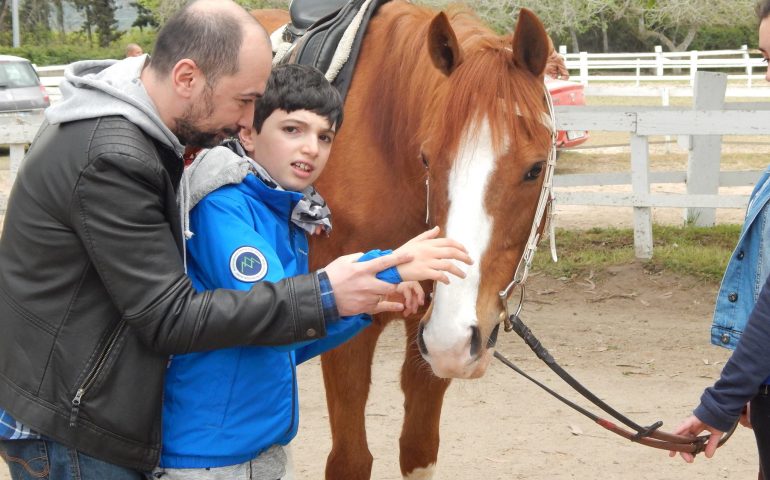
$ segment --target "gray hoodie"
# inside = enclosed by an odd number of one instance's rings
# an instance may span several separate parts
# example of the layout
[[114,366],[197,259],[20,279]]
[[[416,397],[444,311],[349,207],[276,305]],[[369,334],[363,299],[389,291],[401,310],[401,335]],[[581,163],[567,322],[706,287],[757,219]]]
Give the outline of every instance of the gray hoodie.
[[189,184],[190,197],[188,206],[190,210],[209,193],[225,185],[241,183],[248,173],[254,169],[255,162],[250,162],[248,158],[233,151],[226,147],[221,146],[201,151],[190,166],[186,168],[185,173],[186,180]]
[[44,114],[48,122],[54,124],[112,115],[122,116],[136,125],[148,135],[173,149],[181,156],[184,152],[184,148],[176,137],[162,121],[153,102],[150,98],[140,79],[140,74],[149,58],[147,54],[137,57],[130,57],[123,60],[91,60],[76,62],[67,66],[65,70],[64,79],[60,85],[63,100],[49,107]]

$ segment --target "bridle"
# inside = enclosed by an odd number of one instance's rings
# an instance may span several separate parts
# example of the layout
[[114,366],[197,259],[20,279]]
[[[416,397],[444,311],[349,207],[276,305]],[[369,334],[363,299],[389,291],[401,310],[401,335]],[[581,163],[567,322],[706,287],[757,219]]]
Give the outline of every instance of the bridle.
[[[634,422],[611,407],[585,387],[561,367],[520,318],[524,300],[525,285],[538,244],[544,231],[549,231],[550,249],[553,260],[557,260],[554,231],[552,222],[554,197],[553,190],[553,177],[556,164],[556,137],[557,133],[553,103],[550,93],[544,85],[545,96],[549,117],[548,122],[551,129],[551,145],[545,168],[543,182],[530,233],[523,252],[511,281],[498,295],[502,305],[501,320],[506,332],[515,331],[541,360],[563,380],[582,396],[631,430],[622,427],[593,413],[562,396],[526,373],[497,351],[493,352],[494,357],[562,402],[606,429],[633,442],[664,450],[689,453],[694,455],[703,451],[709,439],[709,434],[696,437],[671,434],[659,430],[663,423],[659,421],[645,427]],[[426,224],[430,224],[430,175],[426,173]],[[495,347],[500,325],[499,322],[490,334],[487,345],[488,350]],[[731,437],[737,426],[738,422],[718,441],[719,448]],[[510,298],[518,288],[519,292],[518,302],[512,313],[509,305]],[[427,173],[430,169],[426,156],[421,152],[420,157]]]
[[[513,331],[513,326],[510,320],[511,316],[518,316],[522,308],[524,296],[525,284],[542,232],[549,229],[550,249],[553,260],[557,261],[555,238],[552,221],[554,196],[553,191],[553,178],[557,158],[556,145],[557,133],[555,121],[555,113],[552,98],[549,91],[544,85],[545,97],[549,116],[548,121],[551,132],[551,144],[543,175],[544,177],[530,233],[523,252],[514,274],[513,278],[506,288],[498,293],[503,308],[504,316],[503,320],[505,332]],[[509,309],[509,298],[517,287],[520,292],[519,300],[513,315]]]
[[[524,298],[525,284],[542,232],[548,230],[552,257],[556,262],[555,238],[552,221],[554,196],[553,191],[553,178],[556,162],[556,132],[555,113],[550,93],[544,85],[546,103],[550,120],[552,142],[545,169],[543,182],[530,234],[512,280],[498,295],[503,307],[501,320],[506,332],[515,331],[544,363],[572,388],[596,406],[633,431],[629,430],[596,415],[562,396],[523,371],[497,351],[493,353],[494,357],[559,400],[606,429],[633,442],[664,450],[689,453],[695,455],[703,451],[709,439],[709,435],[694,437],[671,434],[659,430],[663,423],[659,421],[649,426],[644,427],[634,422],[611,407],[591,392],[561,367],[520,318]],[[518,287],[519,293],[518,302],[512,314],[509,305],[510,297]],[[487,347],[494,348],[500,324],[498,324],[490,335]],[[730,438],[737,426],[738,422],[718,441],[719,448]]]

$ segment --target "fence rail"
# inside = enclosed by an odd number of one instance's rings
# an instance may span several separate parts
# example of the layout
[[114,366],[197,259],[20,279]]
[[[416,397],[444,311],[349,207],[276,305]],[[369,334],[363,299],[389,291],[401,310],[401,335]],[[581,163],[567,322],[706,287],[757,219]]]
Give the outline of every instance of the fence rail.
[[[9,116],[0,116],[0,145],[9,145],[9,187],[12,185],[24,156],[25,146],[31,142],[43,120],[43,112],[27,113],[22,112]],[[0,214],[4,215],[6,208],[7,201],[1,190],[0,192]]]
[[[770,103],[724,104],[727,76],[720,73],[699,72],[696,77],[694,108],[662,107],[556,107],[557,128],[561,130],[579,130],[625,132],[630,133],[631,164],[629,173],[564,175],[556,175],[555,180],[557,203],[568,205],[620,206],[633,208],[635,249],[638,258],[651,258],[653,251],[651,208],[656,207],[672,207],[685,209],[683,218],[700,225],[714,225],[716,208],[745,208],[749,196],[741,195],[719,195],[719,186],[753,185],[763,172],[758,171],[720,172],[722,135],[770,135]],[[689,150],[687,172],[650,172],[649,149],[649,136],[683,135]],[[632,193],[585,192],[564,191],[565,187],[587,186],[630,185]],[[686,194],[650,193],[650,183],[685,183]]]
[[[567,53],[567,47],[562,45],[559,49],[574,80],[586,85],[597,82],[632,82],[637,86],[641,86],[641,82],[664,82],[685,81],[693,86],[697,72],[705,69],[726,71],[730,80],[746,81],[747,89],[731,89],[727,96],[744,97],[761,96],[770,97],[770,89],[763,88],[758,92],[753,91],[754,80],[762,79],[766,68],[761,55],[758,51],[749,50],[747,46],[734,50],[664,52],[660,46],[656,47],[654,52],[622,53]],[[64,74],[65,65],[35,67],[53,102],[60,100],[59,84]],[[588,87],[585,95],[610,96],[628,96],[628,91],[624,92],[610,87]],[[668,96],[659,89],[649,88],[631,92],[631,96]],[[692,96],[692,88],[673,89],[669,90],[671,96]]]
[[696,72],[706,69],[710,71],[718,70],[728,74],[731,80],[745,80],[748,87],[752,87],[754,81],[763,77],[766,66],[759,51],[751,51],[745,45],[740,49],[732,50],[671,52],[664,52],[660,46],[655,47],[655,52],[623,53],[610,54],[581,52],[577,53],[567,53],[567,47],[562,45],[559,50],[564,57],[566,65],[575,80],[587,85],[592,81],[601,81],[634,82],[637,86],[643,81],[686,81],[694,85]]

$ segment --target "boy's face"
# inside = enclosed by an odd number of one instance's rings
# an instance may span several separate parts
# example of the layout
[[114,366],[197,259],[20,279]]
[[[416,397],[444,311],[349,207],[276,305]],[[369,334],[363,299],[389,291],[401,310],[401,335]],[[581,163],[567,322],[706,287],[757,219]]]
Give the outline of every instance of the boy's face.
[[259,135],[254,128],[243,129],[240,134],[243,145],[249,156],[265,168],[274,180],[287,190],[300,191],[315,182],[323,170],[328,159],[335,133],[333,127],[326,118],[307,110],[297,110],[290,113],[283,110],[275,110],[264,122]]

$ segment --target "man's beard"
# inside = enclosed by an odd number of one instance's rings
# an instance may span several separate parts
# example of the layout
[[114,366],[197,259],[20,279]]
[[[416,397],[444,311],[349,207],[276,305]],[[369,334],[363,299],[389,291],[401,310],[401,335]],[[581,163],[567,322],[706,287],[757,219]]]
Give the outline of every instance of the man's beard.
[[217,145],[227,138],[238,134],[238,128],[223,128],[217,131],[205,131],[200,129],[196,124],[202,120],[208,118],[212,115],[215,108],[212,98],[212,90],[207,86],[202,96],[200,104],[191,106],[183,112],[181,117],[175,119],[176,125],[175,133],[181,144],[190,147],[211,148]]

